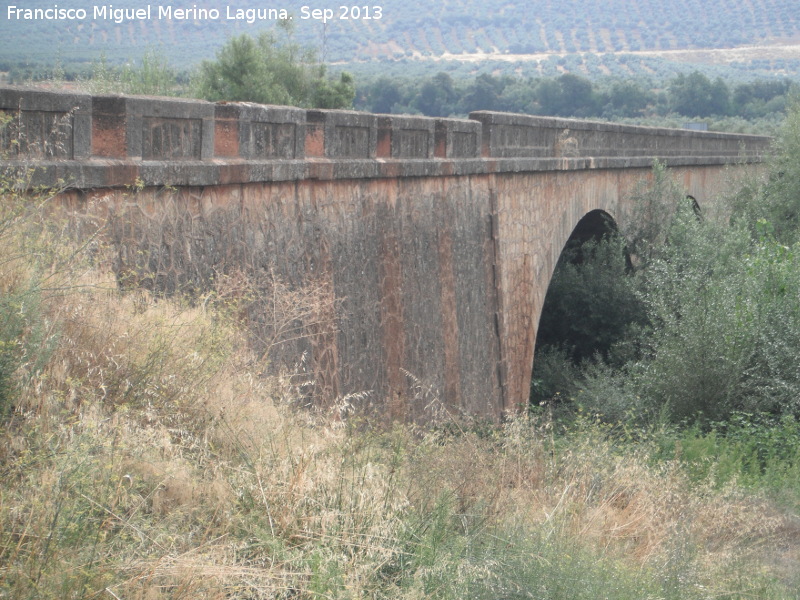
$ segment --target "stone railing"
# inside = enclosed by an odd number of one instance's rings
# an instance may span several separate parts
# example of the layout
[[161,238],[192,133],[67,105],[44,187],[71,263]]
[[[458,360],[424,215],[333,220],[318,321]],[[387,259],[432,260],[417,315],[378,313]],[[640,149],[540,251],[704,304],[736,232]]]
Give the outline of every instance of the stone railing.
[[771,146],[768,137],[633,126],[482,111],[471,113],[469,119],[430,118],[330,110],[307,110],[291,107],[164,98],[55,92],[23,88],[0,88],[0,110],[11,118],[0,134],[1,147],[5,164],[37,164],[36,183],[48,184],[62,179],[77,188],[118,187],[136,183],[148,185],[207,185],[315,178],[319,179],[427,176],[535,170],[642,167],[659,158],[671,165],[721,164],[734,161],[759,162]]

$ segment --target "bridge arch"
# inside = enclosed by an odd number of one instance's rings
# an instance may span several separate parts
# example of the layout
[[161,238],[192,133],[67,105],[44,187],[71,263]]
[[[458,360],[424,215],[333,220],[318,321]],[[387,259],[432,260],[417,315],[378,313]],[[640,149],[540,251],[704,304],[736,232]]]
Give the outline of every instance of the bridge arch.
[[[540,179],[554,179],[543,186],[546,193],[557,200],[541,218],[554,225],[548,232],[533,231],[530,246],[530,265],[531,277],[528,302],[516,300],[509,306],[507,294],[503,309],[510,319],[516,318],[518,323],[528,327],[524,350],[519,344],[506,350],[506,356],[514,354],[515,365],[509,365],[507,395],[514,400],[504,403],[505,410],[514,410],[527,405],[530,394],[531,376],[533,372],[538,335],[547,296],[558,262],[564,251],[571,243],[594,239],[618,229],[618,224],[634,212],[634,193],[643,181],[650,181],[654,177],[650,167],[626,170],[598,170],[577,181],[563,173],[539,174]],[[710,178],[708,174],[676,169],[670,174],[685,192],[678,202],[685,199],[698,218],[702,218],[702,210],[697,199],[711,196],[719,189],[720,181]],[[540,186],[532,182],[529,190],[534,202]],[[503,334],[505,340],[515,341],[515,333],[510,331]],[[625,258],[628,268],[633,268],[632,257],[626,254]],[[530,315],[513,315],[515,310],[528,310]]]
[[598,353],[607,357],[631,317],[636,318],[636,312],[629,311],[633,301],[624,280],[633,272],[633,266],[626,242],[622,237],[614,218],[601,208],[587,213],[578,221],[563,248],[547,286],[545,296],[539,317],[533,356],[531,399],[534,403],[549,400],[569,383],[562,378],[569,375],[568,365],[591,359]]
[[575,245],[582,244],[588,241],[599,241],[603,236],[618,232],[618,228],[617,223],[614,217],[603,209],[598,208],[591,210],[587,213],[577,222],[568,239],[565,243],[559,256],[561,257],[570,245]]

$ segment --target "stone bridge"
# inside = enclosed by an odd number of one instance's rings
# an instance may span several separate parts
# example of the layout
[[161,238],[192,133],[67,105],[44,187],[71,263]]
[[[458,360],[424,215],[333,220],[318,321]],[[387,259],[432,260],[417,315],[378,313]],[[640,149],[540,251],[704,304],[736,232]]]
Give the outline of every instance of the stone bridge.
[[[133,272],[136,282],[166,291],[207,289],[210,281],[245,282],[261,294],[283,290],[282,305],[297,303],[297,313],[278,320],[274,303],[245,317],[275,337],[266,346],[284,345],[275,362],[301,356],[318,403],[351,394],[399,418],[423,419],[432,400],[452,410],[496,419],[528,401],[537,325],[552,271],[568,238],[585,215],[624,216],[630,191],[649,174],[654,160],[664,161],[677,181],[701,204],[720,190],[732,170],[762,161],[770,140],[763,137],[644,127],[478,111],[466,119],[441,119],[176,99],[74,94],[7,88],[0,90],[0,109],[12,117],[2,134],[6,168],[34,168],[32,184],[67,187],[61,196],[79,230],[88,221],[105,220],[121,282]],[[303,327],[302,339],[289,341],[296,327]]]

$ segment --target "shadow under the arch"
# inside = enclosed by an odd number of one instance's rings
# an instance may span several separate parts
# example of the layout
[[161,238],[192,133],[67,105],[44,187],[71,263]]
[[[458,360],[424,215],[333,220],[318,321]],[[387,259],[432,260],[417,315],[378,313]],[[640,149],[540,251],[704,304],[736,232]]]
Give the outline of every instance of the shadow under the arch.
[[552,400],[568,398],[575,391],[580,378],[581,366],[590,361],[614,362],[614,345],[625,336],[631,324],[643,320],[644,312],[633,291],[633,268],[629,252],[613,218],[603,210],[595,210],[588,213],[577,223],[562,251],[550,281],[540,317],[535,348],[530,400],[533,405]]

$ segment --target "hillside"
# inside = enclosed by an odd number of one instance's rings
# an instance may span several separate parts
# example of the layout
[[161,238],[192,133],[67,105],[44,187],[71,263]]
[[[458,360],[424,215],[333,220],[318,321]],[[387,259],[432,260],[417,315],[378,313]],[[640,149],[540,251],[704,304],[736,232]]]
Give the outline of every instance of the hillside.
[[[718,0],[711,11],[702,0],[608,0],[591,4],[577,0],[466,0],[425,3],[415,0],[357,7],[349,12],[332,3],[321,3],[311,8],[332,11],[327,24],[313,17],[303,1],[287,0],[279,6],[292,16],[297,40],[320,49],[326,61],[348,63],[370,61],[443,59],[471,60],[493,58],[515,61],[540,61],[552,55],[666,53],[688,50],[727,49],[756,46],[767,47],[766,57],[730,56],[728,62],[754,63],[762,71],[796,72],[800,51],[785,51],[800,42],[800,14],[794,0]],[[209,58],[230,35],[254,33],[277,24],[278,9],[271,14],[246,13],[246,9],[264,9],[264,3],[248,0],[226,5],[219,0],[199,0],[189,5],[173,5],[162,0],[118,0],[101,12],[105,6],[74,2],[57,5],[62,8],[86,10],[84,18],[53,20],[23,20],[20,13],[7,12],[0,16],[0,64],[48,64],[58,58],[65,64],[96,60],[101,54],[113,61],[137,58],[147,47],[164,48],[176,68],[190,67],[202,58]],[[150,10],[148,15],[114,19],[111,8],[118,10]],[[30,9],[52,9],[55,5],[47,0],[30,0],[23,6]],[[173,12],[180,7],[188,13],[181,19]],[[771,55],[771,47],[784,49]],[[172,9],[171,19],[166,18],[167,9]]]

